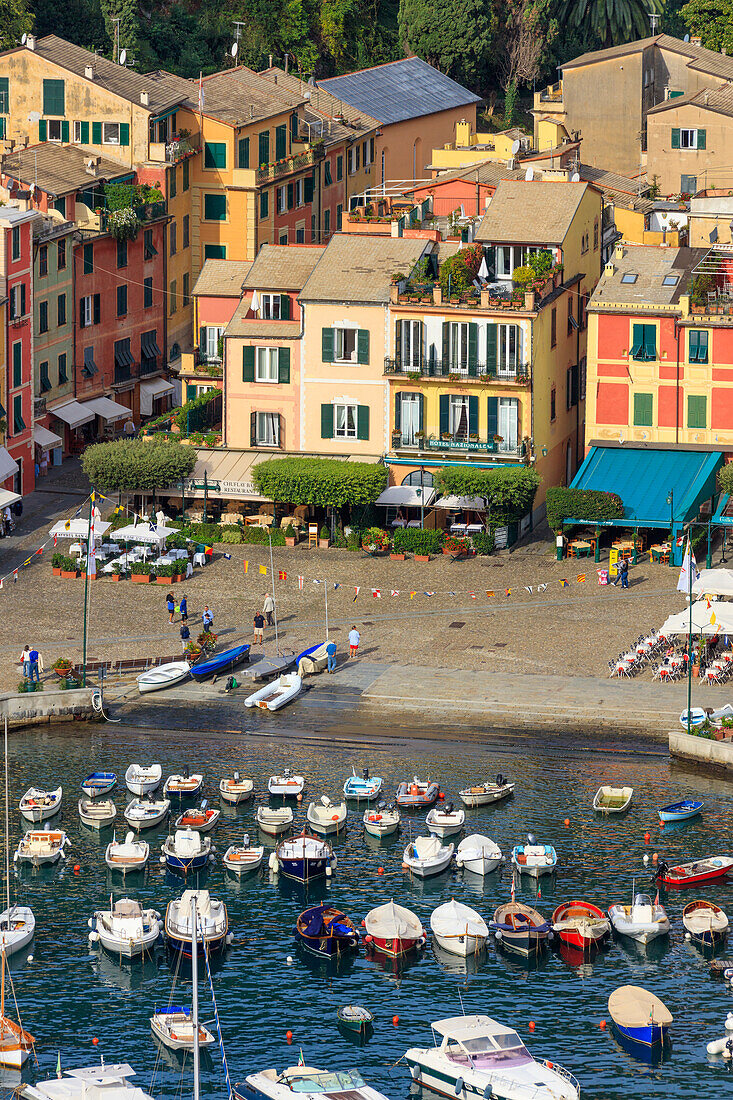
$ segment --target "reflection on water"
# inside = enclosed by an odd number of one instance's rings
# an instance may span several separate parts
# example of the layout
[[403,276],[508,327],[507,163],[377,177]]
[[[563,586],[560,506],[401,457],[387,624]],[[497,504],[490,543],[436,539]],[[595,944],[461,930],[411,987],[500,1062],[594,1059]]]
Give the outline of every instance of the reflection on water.
[[[606,744],[596,754],[565,735],[486,734],[483,742],[463,746],[434,740],[410,743],[402,726],[393,730],[344,709],[319,720],[310,739],[305,706],[281,719],[288,739],[216,731],[207,712],[183,715],[191,733],[159,728],[177,715],[155,709],[155,726],[57,727],[14,735],[10,744],[11,852],[26,828],[17,812],[17,797],[32,784],[64,785],[64,803],[56,823],[71,837],[68,864],[11,874],[12,890],[37,916],[33,961],[12,958],[13,979],[24,1026],[37,1037],[40,1072],[52,1077],[60,1049],[63,1067],[128,1060],[138,1072],[137,1082],[163,1100],[190,1096],[190,1070],[156,1047],[148,1024],[155,1002],[190,1001],[190,973],[163,949],[144,962],[126,963],[88,944],[87,918],[114,898],[130,896],[162,912],[186,887],[201,885],[226,902],[235,944],[213,964],[215,989],[233,1082],[259,1068],[294,1064],[302,1047],[305,1061],[329,1068],[357,1067],[392,1100],[407,1098],[410,1078],[399,1059],[408,1046],[431,1044],[429,1021],[461,1012],[484,1012],[516,1026],[534,1053],[565,1065],[580,1078],[584,1097],[597,1100],[717,1100],[732,1081],[726,1062],[710,1063],[703,1054],[706,1041],[719,1033],[731,1000],[728,986],[710,979],[707,960],[682,936],[681,909],[697,892],[665,896],[673,934],[644,948],[619,938],[595,958],[577,961],[561,948],[531,964],[490,944],[481,956],[463,961],[432,944],[401,961],[362,952],[332,965],[297,948],[292,932],[298,912],[327,897],[359,924],[369,910],[392,897],[414,911],[428,929],[431,911],[452,897],[477,909],[487,922],[511,893],[511,868],[504,867],[483,879],[463,869],[420,880],[402,872],[402,853],[410,837],[427,833],[423,813],[404,818],[400,833],[380,841],[363,833],[363,807],[350,806],[346,833],[334,840],[339,862],[332,879],[302,885],[270,873],[266,859],[279,841],[256,830],[255,807],[267,802],[267,777],[287,766],[307,777],[303,803],[293,803],[295,833],[303,829],[307,804],[324,790],[336,799],[353,767],[384,776],[383,798],[390,801],[400,781],[416,772],[438,777],[449,801],[460,789],[502,772],[517,781],[513,800],[468,811],[464,833],[486,833],[506,854],[531,831],[558,850],[558,872],[539,880],[517,879],[517,898],[549,916],[558,902],[582,897],[603,907],[630,900],[633,888],[654,893],[652,865],[642,865],[645,850],[673,864],[729,849],[733,786],[670,766],[654,745]],[[145,831],[152,855],[147,871],[125,877],[109,872],[103,858],[110,834],[81,826],[77,811],[80,780],[95,767],[123,774],[132,761],[160,762],[166,776],[185,763],[205,775],[204,795],[223,810],[215,833],[216,861],[200,878],[186,881],[157,862],[168,827]],[[612,990],[623,984],[643,984],[662,998],[675,1016],[672,1058],[651,1070],[630,1057],[599,1024]],[[225,873],[220,856],[246,832],[267,850],[261,870],[241,878]],[[336,1008],[347,1003],[363,1004],[377,1016],[374,1037],[358,1049],[337,1027]],[[592,811],[593,794],[604,784],[634,785],[633,807],[622,819],[601,818]],[[684,795],[705,799],[704,815],[680,828],[660,830],[656,809]],[[217,782],[235,770],[254,779],[257,797],[235,808],[218,803]],[[222,1069],[214,1056],[202,1066],[202,1093],[224,1098]],[[717,882],[698,891],[733,914],[733,884]],[[213,1016],[205,974],[200,968],[203,1020]],[[260,714],[246,717],[251,729],[270,730]],[[118,825],[128,796],[117,788]],[[361,738],[358,750],[340,743],[338,737]],[[242,725],[239,717],[225,716],[225,730]],[[38,1072],[28,1062],[25,1077]]]

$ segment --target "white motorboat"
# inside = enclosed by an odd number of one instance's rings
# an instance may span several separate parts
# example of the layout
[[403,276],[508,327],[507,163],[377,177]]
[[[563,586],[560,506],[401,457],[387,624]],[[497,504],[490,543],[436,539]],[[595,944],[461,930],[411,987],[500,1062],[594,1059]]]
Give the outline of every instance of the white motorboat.
[[163,822],[170,812],[171,803],[169,798],[153,799],[148,798],[135,798],[127,805],[123,816],[128,824],[137,831],[153,827]]
[[173,836],[169,835],[161,848],[162,853],[161,862],[165,862],[170,870],[186,875],[191,872],[203,871],[212,855],[212,845],[211,838],[192,829],[177,829]]
[[365,810],[362,820],[367,833],[378,838],[391,835],[399,829],[401,820],[401,815],[394,805],[388,806],[383,805],[377,808]]
[[571,1073],[554,1061],[536,1060],[525,1046],[516,1031],[484,1015],[467,1015],[438,1021],[431,1024],[435,1039],[435,1046],[426,1048],[411,1048],[404,1054],[414,1081],[424,1088],[450,1097],[454,1100],[474,1100],[483,1096],[505,1097],[509,1100],[580,1100],[580,1085]]
[[105,861],[111,870],[120,872],[124,875],[129,872],[138,871],[144,869],[149,859],[150,851],[148,843],[141,840],[136,840],[133,832],[127,832],[124,841],[117,842],[115,835],[107,847],[105,854]]
[[42,790],[34,787],[29,788],[20,800],[19,807],[20,812],[25,819],[32,823],[38,823],[48,819],[56,814],[61,808],[62,796],[62,788],[60,785],[57,789],[49,791]]
[[265,806],[259,806],[256,812],[256,819],[259,829],[268,835],[279,836],[289,831],[293,824],[293,812],[290,807],[272,808]]
[[633,788],[628,786],[616,788],[608,785],[600,786],[594,798],[593,807],[595,811],[607,814],[621,814],[630,806],[633,795]]
[[507,781],[501,774],[496,777],[496,782],[487,781],[481,784],[474,785],[458,792],[459,796],[466,807],[474,808],[502,800],[509,797],[513,794],[515,783]]
[[377,798],[383,786],[383,778],[376,776],[371,776],[368,769],[364,769],[361,776],[356,775],[356,770],[352,768],[352,775],[345,781],[343,790],[346,798],[357,802],[371,801]]
[[215,827],[221,815],[221,810],[217,807],[209,807],[207,802],[204,798],[200,806],[183,811],[176,819],[174,825],[175,830],[189,828],[202,833],[211,832]]
[[[194,1023],[191,1011],[184,1007],[170,1006],[165,1009],[156,1009],[150,1020],[152,1032],[164,1045],[173,1050],[193,1050],[194,1044]],[[198,1028],[198,1044],[200,1050],[212,1046],[215,1042],[215,1037],[205,1026],[199,1023]]]
[[459,867],[476,874],[483,875],[491,873],[501,865],[504,859],[501,851],[497,844],[487,836],[480,834],[471,834],[459,843],[456,852],[456,862]]
[[207,890],[185,890],[180,898],[172,900],[167,907],[165,922],[165,933],[168,944],[175,949],[181,951],[185,957],[192,958],[192,896],[195,895],[196,902],[198,930],[197,943],[197,954],[202,955],[205,949],[210,952],[221,950],[228,940],[228,917],[226,907],[222,901],[212,898]]
[[65,858],[64,848],[69,842],[65,832],[61,830],[53,830],[29,830],[20,841],[14,857],[14,862],[27,862],[35,866],[46,864],[53,864]]
[[489,934],[489,930],[480,913],[454,899],[434,909],[430,919],[430,926],[438,945],[454,955],[469,956],[483,949]]
[[302,688],[302,679],[297,673],[284,673],[275,680],[259,689],[245,699],[245,706],[249,708],[254,707],[271,711],[279,710],[293,700],[300,692]]
[[81,821],[86,825],[100,830],[112,824],[116,817],[116,807],[114,801],[106,799],[99,801],[88,799],[80,798],[78,802],[78,810]]
[[[246,1077],[248,1095],[254,1094],[257,1100],[291,1100],[294,1095],[306,1100],[344,1100],[344,1096],[351,1100],[388,1100],[384,1095],[366,1083],[359,1070],[353,1069],[331,1072],[301,1064],[285,1069],[281,1074],[275,1069],[268,1069],[251,1074]],[[235,1087],[234,1095],[240,1100],[240,1094]]]
[[168,777],[164,783],[163,792],[166,797],[189,798],[195,797],[200,791],[203,785],[203,775],[197,773],[189,774],[187,768],[184,774],[175,774]]
[[326,875],[330,875],[336,864],[336,858],[329,843],[316,837],[307,835],[304,830],[299,836],[281,841],[270,857],[270,868],[274,871],[279,871],[283,876],[304,882]]
[[226,851],[223,857],[223,863],[226,869],[238,874],[254,871],[261,866],[264,856],[264,846],[251,847],[249,835],[245,833],[241,845],[231,845]]
[[156,790],[160,784],[162,776],[162,769],[160,764],[147,765],[133,764],[128,767],[125,777],[126,786],[131,793],[141,797]]
[[465,811],[461,809],[455,810],[451,802],[443,807],[433,807],[429,812],[426,818],[426,823],[431,833],[440,837],[444,837],[454,835],[461,831],[465,823]]
[[268,782],[268,790],[270,795],[282,797],[296,797],[304,792],[305,780],[303,776],[295,775],[291,774],[290,770],[286,768],[282,775],[275,775],[271,776]]
[[29,906],[9,905],[0,915],[0,952],[9,956],[27,946],[32,940],[35,930],[35,917]]
[[229,804],[236,805],[249,799],[253,796],[254,783],[252,779],[240,777],[239,772],[234,772],[233,777],[225,777],[220,780],[219,787],[219,792],[221,799]]
[[154,667],[139,675],[136,680],[140,694],[161,690],[182,682],[190,676],[190,667],[187,661],[181,661],[168,663]]
[[620,935],[624,935],[644,945],[669,932],[670,924],[666,911],[662,905],[653,901],[648,894],[636,894],[632,905],[613,904],[608,910],[608,914],[615,931]]
[[117,777],[115,773],[109,772],[97,771],[87,776],[81,785],[83,792],[90,798],[95,798],[111,792],[115,787],[117,783]]
[[308,807],[306,815],[307,820],[313,832],[323,836],[337,834],[345,829],[346,825],[347,811],[346,803],[335,804],[325,795],[320,798],[320,803],[311,802]]
[[556,851],[553,846],[538,844],[530,834],[527,844],[516,845],[512,850],[511,857],[512,864],[520,874],[526,874],[534,878],[538,878],[543,875],[552,873],[556,870],[558,859]]
[[160,913],[151,908],[144,910],[138,901],[128,898],[123,898],[114,902],[111,910],[100,910],[95,912],[88,922],[90,930],[89,940],[93,943],[100,942],[106,949],[115,954],[128,958],[136,957],[150,951],[157,942],[163,927]]
[[100,1065],[67,1071],[48,1080],[25,1085],[19,1091],[19,1097],[23,1100],[154,1100],[141,1088],[128,1083],[127,1078],[135,1075],[135,1071],[127,1063],[115,1064],[102,1062]]
[[422,878],[441,873],[451,864],[455,846],[451,843],[446,846],[441,845],[440,839],[434,836],[418,836],[406,846],[403,856],[403,869]]

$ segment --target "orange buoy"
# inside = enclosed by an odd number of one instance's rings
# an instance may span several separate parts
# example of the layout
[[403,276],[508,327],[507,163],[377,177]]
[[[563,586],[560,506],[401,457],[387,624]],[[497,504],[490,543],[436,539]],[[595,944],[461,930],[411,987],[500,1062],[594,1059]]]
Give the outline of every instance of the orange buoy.
[[606,1029],[606,1020],[602,1018],[599,1022],[599,1027],[602,1031]]
[[79,864],[75,864],[73,868],[74,873],[77,874],[79,873],[81,868]]
[[98,1039],[95,1035],[92,1040],[93,1045],[97,1046],[99,1041]]
[[652,857],[652,862],[655,863],[658,861],[658,854],[656,853],[654,853]]
[[302,794],[298,794],[296,799],[298,802],[302,802]]
[[366,944],[370,944],[373,942],[373,938],[370,934],[365,937],[365,942]]
[[392,1021],[394,1026],[398,1026],[399,1022],[399,1017],[395,1014]]
[[570,824],[570,819],[568,818],[567,818],[564,820],[564,824],[567,828]]
[[444,792],[440,791],[438,795],[438,799],[442,801],[443,800],[445,799],[445,795]]
[[379,866],[377,874],[381,876],[384,875],[384,868]]
[[534,1031],[535,1029],[535,1025],[534,1021],[531,1020],[528,1025],[528,1027],[530,1031]]
[[648,844],[650,841],[651,837],[649,832],[646,832],[644,836],[644,841]]
[[660,819],[659,825],[660,829],[664,829],[665,825],[664,821],[661,821]]
[[365,928],[366,927],[366,923],[365,919],[362,919],[361,923],[361,927]]
[[292,1031],[288,1030],[286,1033],[286,1039],[289,1043],[290,1042],[292,1041],[293,1035]]

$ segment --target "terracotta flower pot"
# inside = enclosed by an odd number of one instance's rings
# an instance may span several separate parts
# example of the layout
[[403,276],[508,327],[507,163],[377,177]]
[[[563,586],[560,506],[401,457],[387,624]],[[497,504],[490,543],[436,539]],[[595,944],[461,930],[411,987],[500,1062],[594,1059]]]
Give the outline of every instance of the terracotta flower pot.
[[430,555],[415,554],[415,560],[422,562],[430,562]]
[[67,579],[76,579],[78,576],[78,571],[74,570],[75,571],[63,571],[62,569],[61,574],[62,578]]
[[396,561],[404,561],[406,557],[405,553],[390,553],[390,559]]
[[185,574],[176,574],[172,579],[175,583],[179,583],[184,581],[185,577]]
[[168,576],[159,576],[155,578],[155,583],[162,585],[169,585],[173,579]]
[[69,664],[70,665],[57,668],[53,668],[54,674],[59,678],[66,678],[69,674],[73,666]]
[[330,545],[330,539],[324,539],[318,538],[318,549],[328,549]]
[[118,582],[123,579],[121,574],[111,574],[111,580],[114,582]]
[[62,570],[58,567],[52,567],[52,575],[57,576],[61,576],[62,572]]
[[295,547],[297,540],[295,537],[291,537],[285,536],[285,545],[288,547]]
[[134,574],[134,572],[131,576],[132,583],[149,583],[151,579],[150,574]]

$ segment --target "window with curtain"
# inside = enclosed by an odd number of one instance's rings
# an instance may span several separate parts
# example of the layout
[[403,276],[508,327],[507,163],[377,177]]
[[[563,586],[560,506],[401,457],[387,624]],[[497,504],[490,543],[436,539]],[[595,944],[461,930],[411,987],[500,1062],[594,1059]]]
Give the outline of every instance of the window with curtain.
[[357,334],[358,330],[354,328],[334,328],[335,352],[335,361],[355,363],[357,360]]
[[468,426],[469,400],[467,396],[451,395],[449,406],[449,432],[454,439],[468,439]]
[[273,383],[278,383],[279,348],[275,347],[258,347],[256,350],[256,367],[255,380],[258,382]]
[[401,441],[402,445],[409,446],[415,445],[417,441],[417,433],[421,430],[420,419],[420,393],[402,393],[400,400],[400,419]]
[[497,367],[499,375],[507,377],[515,377],[520,360],[521,332],[519,326],[511,324],[498,324],[498,346]]
[[279,414],[271,412],[258,412],[256,415],[256,441],[258,445],[269,446],[279,446]]
[[451,322],[449,329],[449,370],[454,371],[467,371],[468,365],[468,349],[469,327],[468,323],[462,322]]
[[334,407],[334,433],[336,438],[357,438],[357,405],[336,404]]
[[423,329],[422,322],[415,320],[404,320],[401,327],[402,353],[402,369],[406,371],[419,370],[423,359]]
[[499,451],[516,451],[518,447],[518,399],[500,397],[498,404],[498,433],[502,438],[502,442],[498,444]]

